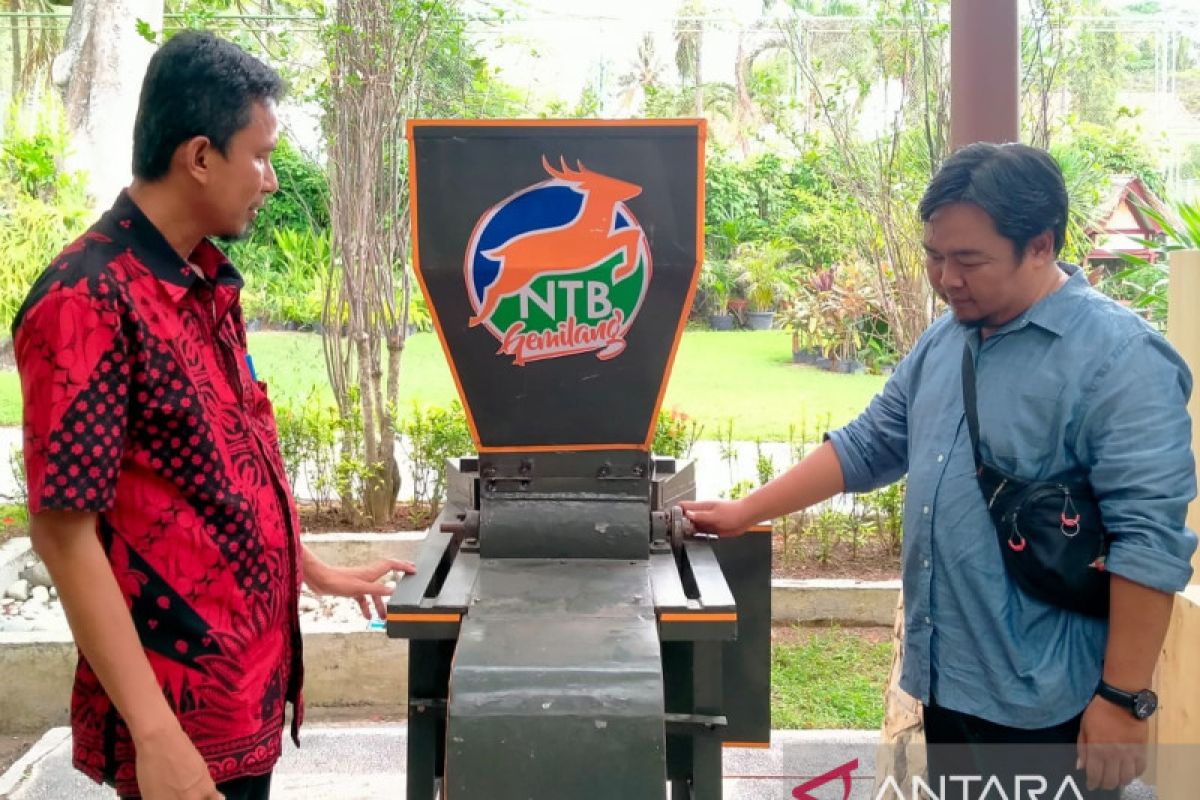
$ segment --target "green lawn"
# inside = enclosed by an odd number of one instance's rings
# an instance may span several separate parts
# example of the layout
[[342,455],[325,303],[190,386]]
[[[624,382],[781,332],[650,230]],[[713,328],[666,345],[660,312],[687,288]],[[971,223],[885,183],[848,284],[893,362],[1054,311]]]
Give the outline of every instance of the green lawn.
[[9,370],[0,371],[0,424],[7,425],[21,425],[21,409],[20,386],[17,372]]
[[[805,427],[810,438],[824,428],[826,417],[833,426],[845,423],[860,411],[884,383],[879,376],[835,374],[790,364],[790,338],[783,332],[762,333],[690,331],[684,334],[664,404],[689,414],[704,425],[703,438],[716,439],[723,420],[734,419],[734,438],[786,441],[790,425],[795,425],[797,437]],[[250,334],[250,349],[259,377],[270,384],[272,399],[277,406],[296,404],[316,389],[323,397],[330,398],[320,340],[316,334],[270,332]],[[402,363],[401,408],[415,400],[423,404],[446,404],[457,396],[437,338],[431,333],[410,337]],[[19,387],[14,372],[0,372],[0,424],[14,425],[20,422]]]
[[825,429],[826,417],[834,428],[854,418],[883,386],[884,378],[878,376],[834,374],[817,368],[791,364],[790,335],[779,330],[762,333],[691,331],[684,333],[664,404],[693,416],[705,425],[703,439],[717,439],[717,428],[725,419],[734,419],[734,438],[745,440],[758,438],[771,441],[787,441],[789,425],[795,425],[798,438],[802,426],[807,428],[808,438]]
[[774,643],[772,650],[772,727],[779,729],[875,729],[881,727],[884,711],[884,689],[891,663],[891,641],[874,644],[857,634],[830,627],[802,636],[799,643]]

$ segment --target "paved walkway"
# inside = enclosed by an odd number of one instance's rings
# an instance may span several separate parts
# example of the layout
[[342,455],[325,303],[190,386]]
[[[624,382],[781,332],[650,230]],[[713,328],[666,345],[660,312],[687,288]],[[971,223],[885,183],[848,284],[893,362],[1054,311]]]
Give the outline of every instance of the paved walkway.
[[[405,725],[306,726],[299,751],[287,741],[283,758],[277,768],[271,797],[281,800],[402,800],[404,794]],[[874,770],[878,734],[874,731],[775,731],[771,749],[725,751],[725,800],[791,800],[797,787],[809,784],[806,794],[814,800],[843,800],[841,778],[823,781],[822,777],[841,767],[852,775],[851,800],[875,799]],[[113,793],[89,781],[70,767],[70,732],[63,727],[51,730],[0,779],[0,798],[17,800],[113,800]],[[1125,791],[1126,800],[1154,800],[1154,792],[1137,783]],[[882,793],[882,800],[901,800],[889,788]],[[905,786],[903,800],[910,800],[910,787]]]
[[[404,725],[306,727],[299,751],[288,743],[282,760],[277,768],[271,797],[283,800],[365,800],[379,798],[398,800],[404,797],[404,762],[406,729]],[[756,800],[770,798],[791,798],[794,787],[857,758],[852,799],[871,797],[876,735],[874,731],[777,732],[770,750],[727,750],[725,757],[725,800]],[[70,739],[68,730],[58,727],[48,732],[30,752],[0,779],[0,796],[18,800],[112,800],[114,793],[90,782],[70,767]],[[841,798],[840,779],[813,794],[819,800]]]

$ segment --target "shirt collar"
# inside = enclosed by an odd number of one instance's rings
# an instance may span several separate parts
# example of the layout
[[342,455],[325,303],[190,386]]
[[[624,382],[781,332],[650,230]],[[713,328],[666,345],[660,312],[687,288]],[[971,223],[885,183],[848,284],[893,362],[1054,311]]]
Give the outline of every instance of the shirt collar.
[[187,261],[183,260],[132,199],[126,190],[122,190],[112,207],[97,222],[94,229],[131,250],[136,258],[164,287],[175,302],[179,302],[200,278],[187,262],[195,264],[210,282],[240,290],[244,283],[241,276],[218,247],[207,239],[202,239]]
[[1015,331],[1030,325],[1035,325],[1057,336],[1062,336],[1068,328],[1074,299],[1082,292],[1091,290],[1091,286],[1084,272],[1079,266],[1063,262],[1057,262],[1058,267],[1069,276],[1067,281],[1056,290],[1044,297],[1024,312],[996,330],[989,338]]

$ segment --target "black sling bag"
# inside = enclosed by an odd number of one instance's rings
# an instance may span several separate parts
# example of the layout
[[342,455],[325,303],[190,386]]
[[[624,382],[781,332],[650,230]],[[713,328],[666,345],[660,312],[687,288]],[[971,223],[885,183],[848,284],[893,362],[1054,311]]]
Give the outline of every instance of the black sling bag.
[[1006,568],[1020,589],[1036,598],[1059,607],[1090,616],[1106,618],[1109,612],[1109,577],[1104,565],[1111,537],[1105,532],[1096,498],[1085,476],[1065,472],[1041,481],[1029,481],[1013,476],[984,462],[980,452],[974,359],[969,346],[964,348],[962,371],[963,398],[979,484],[993,522]]

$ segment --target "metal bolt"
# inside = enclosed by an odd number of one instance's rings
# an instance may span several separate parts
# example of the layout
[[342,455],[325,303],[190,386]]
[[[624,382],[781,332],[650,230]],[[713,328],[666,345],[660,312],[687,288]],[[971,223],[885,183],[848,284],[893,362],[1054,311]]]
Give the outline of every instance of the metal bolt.
[[633,473],[635,476],[640,478],[646,476],[646,465],[638,463],[640,464],[635,465],[633,469]]
[[533,464],[531,460],[527,459],[523,459],[520,464],[519,469],[519,473],[522,475],[530,475],[533,470]]
[[496,467],[493,465],[489,465],[484,467],[481,473],[483,477],[488,478],[494,477],[497,473]]

